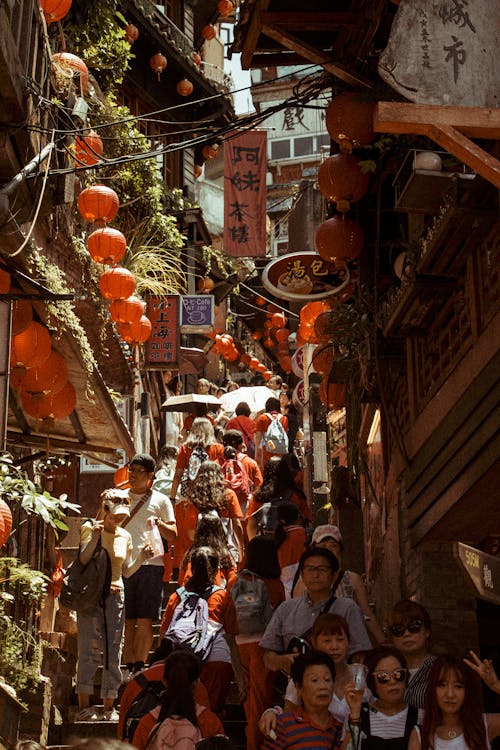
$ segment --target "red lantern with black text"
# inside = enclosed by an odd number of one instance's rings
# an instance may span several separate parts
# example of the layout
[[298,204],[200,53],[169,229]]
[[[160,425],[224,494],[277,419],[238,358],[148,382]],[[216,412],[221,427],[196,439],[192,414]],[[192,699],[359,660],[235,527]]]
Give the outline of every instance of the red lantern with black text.
[[359,166],[358,160],[353,154],[339,153],[326,159],[320,166],[318,170],[318,184],[320,192],[327,200],[335,203],[339,211],[343,213],[349,210],[350,204],[359,200],[365,195],[369,184],[369,174],[363,174]]
[[342,215],[343,216],[335,216],[327,220],[320,225],[316,232],[315,242],[317,251],[326,262],[333,263],[348,259],[352,260],[359,257],[364,245],[364,233],[360,225],[351,219]]
[[59,21],[65,17],[71,8],[72,0],[40,0],[40,6],[44,15],[47,24]]
[[124,256],[126,249],[126,239],[124,235],[117,230],[110,227],[105,227],[94,232],[87,238],[87,247],[92,258],[97,262],[104,264],[113,264],[119,262]]
[[125,299],[131,296],[135,289],[136,282],[135,277],[131,272],[124,268],[118,266],[107,270],[102,274],[99,280],[99,286],[102,296],[108,300],[116,300]]
[[77,136],[75,143],[75,165],[78,170],[78,166],[92,166],[99,162],[103,153],[103,144],[102,140],[96,132],[92,130],[84,137]]
[[119,200],[118,196],[114,190],[104,185],[97,184],[84,189],[80,194],[78,198],[78,208],[79,212],[84,219],[91,223],[107,223],[111,221],[116,217],[119,207]]

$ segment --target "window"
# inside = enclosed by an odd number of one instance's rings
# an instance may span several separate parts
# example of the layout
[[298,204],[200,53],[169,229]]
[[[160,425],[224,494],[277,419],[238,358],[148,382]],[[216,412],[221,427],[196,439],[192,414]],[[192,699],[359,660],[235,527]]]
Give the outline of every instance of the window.
[[290,158],[290,142],[287,138],[287,140],[274,140],[270,141],[271,145],[271,159],[286,159]]
[[317,144],[318,150],[319,150],[321,146],[330,146],[331,142],[330,136],[327,134],[323,134],[325,135],[321,135],[317,136]]
[[294,153],[295,157],[310,155],[314,153],[314,141],[313,137],[299,137],[294,139]]

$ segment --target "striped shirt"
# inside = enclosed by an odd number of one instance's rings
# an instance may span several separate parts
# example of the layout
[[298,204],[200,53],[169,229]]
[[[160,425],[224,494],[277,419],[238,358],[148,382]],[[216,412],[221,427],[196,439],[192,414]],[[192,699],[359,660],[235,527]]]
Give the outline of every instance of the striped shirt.
[[277,717],[275,730],[276,736],[275,740],[267,738],[262,746],[262,750],[333,750],[341,746],[342,734],[342,726],[330,713],[328,726],[324,729],[314,724],[309,716],[301,708],[292,713],[285,713]]

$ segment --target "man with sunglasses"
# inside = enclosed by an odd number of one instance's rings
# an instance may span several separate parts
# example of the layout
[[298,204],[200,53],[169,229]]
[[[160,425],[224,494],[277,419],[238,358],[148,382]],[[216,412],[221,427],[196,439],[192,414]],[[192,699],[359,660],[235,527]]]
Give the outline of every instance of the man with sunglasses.
[[147,557],[138,570],[129,578],[125,580],[125,634],[123,652],[123,659],[127,668],[125,679],[143,668],[153,641],[153,621],[159,618],[162,601],[164,564],[162,555],[155,555],[148,538],[151,522],[157,526],[161,536],[168,543],[173,543],[177,536],[177,530],[174,513],[170,500],[163,494],[151,489],[156,466],[155,460],[148,454],[136,454],[129,463],[129,481],[130,517],[124,525],[132,537],[133,555],[137,554],[138,550],[144,549]]
[[329,549],[313,548],[303,554],[299,563],[299,568],[306,589],[304,595],[285,601],[276,608],[260,642],[261,647],[265,649],[264,660],[266,667],[273,671],[282,670],[288,674],[296,655],[285,653],[293,637],[306,637],[318,615],[328,612],[342,616],[348,624],[350,633],[349,655],[369,650],[371,643],[366,630],[363,613],[354,600],[343,597],[336,598],[331,592],[339,564],[337,559]]
[[409,679],[405,694],[405,703],[420,709],[424,707],[424,701],[430,669],[436,657],[429,653],[429,643],[431,632],[431,621],[427,611],[421,604],[405,598],[394,605],[387,618],[387,630],[393,644],[405,657],[409,671]]

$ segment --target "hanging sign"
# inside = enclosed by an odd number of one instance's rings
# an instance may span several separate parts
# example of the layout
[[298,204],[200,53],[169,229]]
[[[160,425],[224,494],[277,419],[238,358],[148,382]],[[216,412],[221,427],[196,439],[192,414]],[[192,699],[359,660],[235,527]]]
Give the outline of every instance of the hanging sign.
[[227,255],[234,257],[249,257],[266,256],[266,197],[267,193],[266,180],[267,165],[266,144],[266,131],[249,131],[238,135],[232,133],[224,140],[224,250]]
[[187,295],[181,296],[181,317],[180,321],[181,329],[181,333],[202,333],[211,331],[214,325],[214,295]]
[[264,269],[262,278],[264,287],[275,296],[281,299],[304,302],[322,299],[338,293],[348,285],[350,280],[350,273],[347,265],[343,264],[339,266],[325,262],[317,252],[304,252],[285,255],[269,263]]
[[437,3],[426,0],[402,0],[392,23],[388,45],[379,58],[378,72],[382,79],[398,92],[411,101],[418,103],[464,106],[498,107],[498,87],[499,79],[498,56],[498,31],[500,27],[500,3],[489,0],[441,0]]
[[483,599],[500,606],[500,559],[457,541],[454,546],[454,555],[460,562],[462,566],[469,576],[479,595]]
[[147,297],[147,315],[152,325],[152,333],[146,344],[146,368],[178,369],[179,353],[179,295],[154,296],[152,295]]
[[304,407],[306,400],[304,381],[300,380],[293,390],[292,397],[292,401],[294,405],[298,408],[302,409]]

